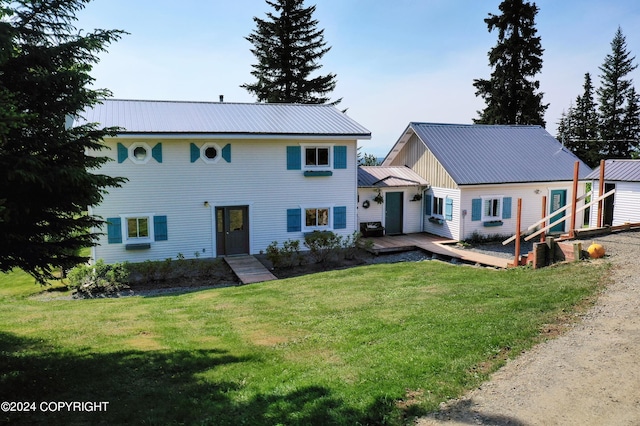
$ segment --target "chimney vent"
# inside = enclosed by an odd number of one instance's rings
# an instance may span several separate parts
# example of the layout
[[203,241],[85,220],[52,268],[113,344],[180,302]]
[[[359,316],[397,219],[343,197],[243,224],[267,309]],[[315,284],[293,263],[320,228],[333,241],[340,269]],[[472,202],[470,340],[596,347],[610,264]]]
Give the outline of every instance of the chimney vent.
[[224,102],[224,95],[219,95],[219,100],[221,103]]

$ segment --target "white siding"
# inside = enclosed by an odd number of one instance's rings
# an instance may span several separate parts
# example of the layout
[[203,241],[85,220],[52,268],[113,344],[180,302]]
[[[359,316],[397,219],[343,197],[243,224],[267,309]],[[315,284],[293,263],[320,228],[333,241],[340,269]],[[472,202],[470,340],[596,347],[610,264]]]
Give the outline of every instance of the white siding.
[[[388,192],[403,192],[403,233],[414,233],[421,232],[422,201],[412,201],[414,196],[418,193],[418,187],[390,187],[381,189],[382,199],[386,199],[385,194]],[[385,203],[379,204],[373,200],[377,193],[374,189],[368,188],[359,188],[358,223],[365,222],[380,222],[385,226],[386,219],[385,214]],[[367,209],[362,208],[362,204],[365,200],[369,200],[371,206]]]
[[[216,206],[249,205],[250,253],[255,254],[265,249],[273,241],[283,242],[289,239],[303,239],[303,232],[287,232],[287,210],[304,206],[347,206],[347,228],[335,232],[347,236],[356,230],[356,194],[357,188],[356,141],[331,141],[333,145],[347,146],[348,165],[346,169],[335,169],[331,177],[303,177],[303,170],[287,170],[286,146],[298,145],[301,141],[287,140],[213,140],[145,139],[146,143],[152,148],[161,141],[163,162],[159,163],[152,158],[147,164],[133,164],[129,159],[122,163],[117,162],[117,142],[128,146],[134,141],[123,138],[108,139],[107,143],[112,149],[103,153],[114,159],[98,171],[107,175],[128,177],[129,181],[122,188],[110,189],[101,204],[93,209],[93,213],[106,219],[124,214],[147,213],[167,216],[168,240],[153,243],[151,249],[126,252],[124,244],[108,244],[106,235],[101,238],[100,244],[95,250],[95,259],[102,258],[108,263],[126,260],[133,262],[174,258],[180,253],[192,259],[197,251],[203,257],[216,257],[214,214]],[[200,146],[208,142],[215,142],[220,148],[231,144],[231,163],[221,158],[216,164],[207,164],[200,159],[192,164],[190,160],[190,142]]]
[[[624,225],[626,223],[640,223],[640,182],[614,182],[604,181],[608,183],[616,184],[616,191],[614,195],[614,200],[613,221],[612,226]],[[591,227],[596,227],[597,217],[597,204],[591,207],[590,224]],[[594,181],[592,187],[596,198],[599,193],[599,181]]]
[[[427,191],[426,194],[445,200],[449,197],[453,203],[453,213],[452,220],[446,220],[445,219],[442,224],[429,222],[429,217],[441,217],[433,214],[425,215],[423,223],[423,230],[432,234],[457,240],[460,240],[460,219],[461,217],[460,190],[454,189],[435,187],[433,187]],[[444,219],[444,217],[446,206],[443,206],[443,216],[440,216]]]
[[[518,197],[522,199],[521,231],[526,231],[528,227],[542,218],[542,198],[546,195],[548,201],[544,212],[549,213],[550,194],[552,189],[563,189],[567,191],[567,205],[571,206],[572,194],[572,182],[545,182],[543,183],[509,184],[496,185],[468,186],[462,187],[462,210],[466,210],[466,215],[463,215],[461,225],[461,240],[467,239],[475,232],[485,236],[496,234],[506,236],[514,235],[516,231],[517,209],[517,203]],[[503,219],[503,226],[485,227],[482,221],[472,221],[472,200],[484,196],[500,196],[512,198],[511,219]],[[585,183],[578,184],[578,196],[584,194]],[[582,213],[578,213],[575,227],[581,227],[582,221]],[[579,202],[578,207],[582,206],[584,202]],[[570,215],[570,206],[566,213]]]

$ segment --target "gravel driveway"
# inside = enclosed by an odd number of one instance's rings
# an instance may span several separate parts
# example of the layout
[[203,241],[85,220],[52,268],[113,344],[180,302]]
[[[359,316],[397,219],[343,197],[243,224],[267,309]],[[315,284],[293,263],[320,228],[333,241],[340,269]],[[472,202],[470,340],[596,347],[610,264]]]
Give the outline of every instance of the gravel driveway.
[[597,241],[604,246],[613,265],[612,282],[583,319],[564,335],[538,345],[528,352],[509,362],[486,383],[461,398],[442,405],[440,412],[418,420],[416,424],[421,426],[446,425],[640,425],[640,232],[626,232],[584,240],[583,247]]

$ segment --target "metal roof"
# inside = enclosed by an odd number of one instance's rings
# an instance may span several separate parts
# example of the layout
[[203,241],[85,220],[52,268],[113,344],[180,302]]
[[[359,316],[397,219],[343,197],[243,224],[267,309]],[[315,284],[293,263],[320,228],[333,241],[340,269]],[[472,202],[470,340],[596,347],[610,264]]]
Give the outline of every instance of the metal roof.
[[371,166],[358,166],[358,187],[378,187],[376,188],[393,187],[420,186],[429,186],[428,182],[411,169],[407,167],[393,167]]
[[241,103],[211,102],[152,101],[146,100],[121,100],[109,99],[82,112],[74,125],[90,122],[97,122],[102,127],[122,127],[124,134],[139,133],[166,134],[179,133],[265,135],[336,136],[346,136],[361,139],[369,139],[371,135],[369,131],[332,105],[310,104]]
[[[611,160],[605,160],[605,179],[612,181],[619,181],[640,182],[640,160],[628,160],[615,159]],[[599,179],[600,171],[599,165],[594,171],[587,176],[587,179],[592,179],[596,180]]]
[[[443,124],[412,122],[396,145],[408,141],[407,134],[414,131],[447,171],[458,185],[563,181],[573,181],[574,163],[580,161],[579,178],[584,179],[592,170],[540,126],[510,125],[475,125]],[[394,148],[389,156],[395,156],[394,151],[400,152]]]

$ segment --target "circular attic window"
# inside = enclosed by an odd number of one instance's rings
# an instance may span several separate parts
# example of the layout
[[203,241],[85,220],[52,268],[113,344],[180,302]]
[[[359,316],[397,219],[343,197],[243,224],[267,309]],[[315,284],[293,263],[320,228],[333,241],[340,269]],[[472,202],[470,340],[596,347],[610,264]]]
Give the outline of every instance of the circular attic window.
[[220,148],[217,144],[213,143],[205,143],[201,148],[201,157],[204,162],[213,164],[218,162],[220,158],[220,154],[221,152]]

